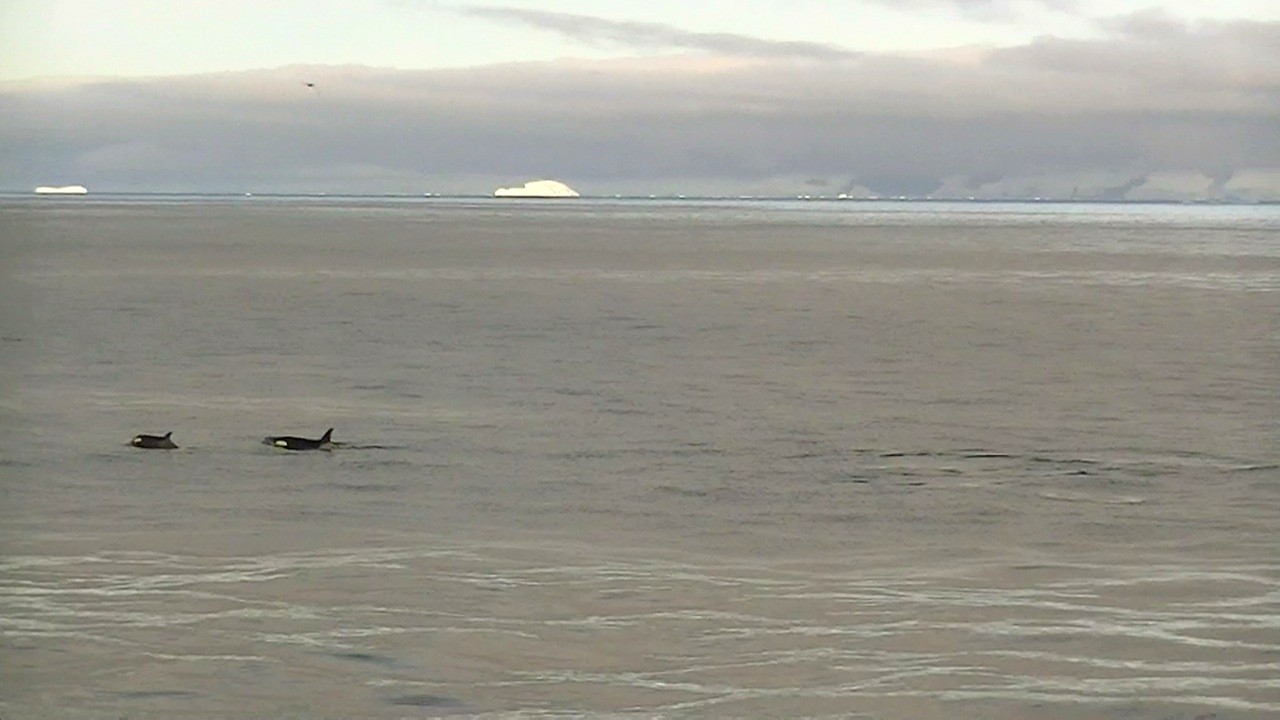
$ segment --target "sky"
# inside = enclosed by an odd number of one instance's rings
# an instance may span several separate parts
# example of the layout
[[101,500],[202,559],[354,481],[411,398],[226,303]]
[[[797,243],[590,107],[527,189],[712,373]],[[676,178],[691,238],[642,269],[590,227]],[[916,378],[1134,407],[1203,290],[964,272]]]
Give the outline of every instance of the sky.
[[93,191],[438,193],[478,194],[540,178],[559,179],[585,195],[635,194],[991,197],[1007,198],[1280,200],[1280,3],[1273,0],[821,0],[583,1],[278,0],[268,3],[233,0],[5,0],[0,15],[0,191],[26,192],[37,185],[84,184]]

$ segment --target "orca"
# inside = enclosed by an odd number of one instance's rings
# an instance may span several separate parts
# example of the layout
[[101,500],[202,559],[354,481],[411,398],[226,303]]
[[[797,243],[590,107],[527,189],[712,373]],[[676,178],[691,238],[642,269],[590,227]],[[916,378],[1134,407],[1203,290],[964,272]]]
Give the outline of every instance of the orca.
[[130,443],[134,447],[146,449],[177,449],[178,447],[171,438],[172,430],[161,436],[156,435],[140,434],[134,437]]
[[290,450],[330,450],[333,428],[329,428],[319,439],[312,439],[293,436],[271,436],[264,438],[263,443],[274,447]]

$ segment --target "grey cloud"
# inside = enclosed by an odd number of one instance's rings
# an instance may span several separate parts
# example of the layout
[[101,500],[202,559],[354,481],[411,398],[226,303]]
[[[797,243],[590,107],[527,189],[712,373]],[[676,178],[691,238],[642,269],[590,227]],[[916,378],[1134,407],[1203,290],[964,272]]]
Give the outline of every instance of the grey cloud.
[[633,21],[620,21],[585,15],[510,7],[487,6],[458,8],[459,13],[503,23],[515,23],[556,33],[577,41],[592,44],[611,44],[624,47],[655,50],[672,49],[704,51],[735,56],[827,60],[855,59],[858,53],[825,44],[799,41],[778,41],[728,33],[711,33],[686,31],[667,24]]
[[938,190],[945,182],[942,178],[925,175],[907,175],[895,173],[880,173],[867,177],[859,179],[860,184],[872,190],[877,194],[883,196],[896,197],[900,196],[919,197],[928,196]]
[[987,171],[979,173],[970,174],[964,178],[962,186],[967,190],[976,190],[984,186],[999,182],[1005,178],[1004,173]]
[[1143,175],[1131,178],[1127,181],[1119,185],[1103,188],[1098,194],[1098,199],[1107,200],[1121,200],[1126,199],[1129,193],[1145,184],[1149,181],[1149,175]]
[[1234,168],[1228,167],[1221,167],[1203,173],[1210,179],[1210,184],[1206,191],[1206,195],[1211,198],[1220,198],[1224,194],[1227,183],[1236,175]]
[[[1225,195],[1247,178],[1280,176],[1280,93],[1264,91],[1277,73],[1277,50],[1265,46],[1280,24],[1236,24],[1142,30],[1069,46],[1045,40],[1017,49],[989,51],[979,62],[869,55],[856,64],[690,56],[597,62],[534,63],[433,71],[403,71],[353,67],[287,68],[236,74],[27,87],[0,84],[0,189],[28,190],[35,185],[80,183],[105,189],[200,190],[264,189],[387,192],[438,189],[479,192],[537,177],[555,177],[588,194],[624,187],[661,188],[677,181],[712,191],[788,178],[798,193],[814,186],[805,181],[828,177],[831,190],[863,186],[881,194],[924,194],[945,187],[995,192],[1021,178],[1066,177],[1066,193],[1078,181],[1082,198],[1116,188],[1116,178],[1152,177],[1124,190],[1131,195],[1155,192],[1159,173],[1183,173]],[[1228,52],[1230,73],[1186,75],[1198,66],[1221,64]],[[300,85],[301,74],[316,83],[316,93]]]
[[990,68],[1049,73],[1074,82],[1091,79],[1104,81],[1148,99],[1155,93],[1168,93],[1173,100],[1184,103],[1193,92],[1209,106],[1223,107],[1223,102],[1237,101],[1242,111],[1263,106],[1273,112],[1280,107],[1280,24],[1248,21],[1183,23],[1157,13],[1144,12],[1110,19],[1101,24],[1116,35],[1110,41],[1090,41],[1043,37],[1028,45],[990,52],[985,60]]

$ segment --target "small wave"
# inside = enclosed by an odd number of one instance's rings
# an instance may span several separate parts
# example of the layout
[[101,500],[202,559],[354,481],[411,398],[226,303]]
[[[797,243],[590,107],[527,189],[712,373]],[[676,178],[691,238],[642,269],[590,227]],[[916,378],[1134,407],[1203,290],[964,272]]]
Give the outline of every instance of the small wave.
[[366,652],[352,651],[350,652],[338,652],[330,654],[335,658],[363,664],[375,665],[385,667],[394,667],[399,664],[393,657]]
[[1228,468],[1226,471],[1236,473],[1247,473],[1280,470],[1280,464],[1258,464],[1254,465],[1246,465]]
[[147,690],[145,691],[126,691],[117,693],[118,697],[125,699],[137,700],[158,699],[193,699],[201,696],[197,693],[183,690]]
[[349,482],[345,483],[329,483],[324,485],[324,487],[336,490],[357,493],[380,493],[395,492],[400,489],[397,485],[385,483],[360,483]]
[[1038,494],[1041,498],[1052,500],[1067,502],[1092,503],[1110,505],[1135,505],[1147,503],[1147,499],[1136,496],[1095,496],[1082,493],[1072,493],[1057,491],[1043,491]]
[[466,707],[463,702],[455,698],[425,694],[410,694],[393,697],[386,701],[393,705],[434,709],[451,708],[460,709]]
[[698,489],[669,485],[661,485],[655,488],[659,492],[674,495],[681,497],[706,497],[710,495],[710,491],[703,489]]

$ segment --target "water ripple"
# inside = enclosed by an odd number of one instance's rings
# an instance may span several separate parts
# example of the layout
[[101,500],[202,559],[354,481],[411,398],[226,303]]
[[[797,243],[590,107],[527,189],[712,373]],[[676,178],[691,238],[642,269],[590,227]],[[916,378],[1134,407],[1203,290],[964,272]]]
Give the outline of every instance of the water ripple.
[[399,547],[220,557],[109,553],[12,557],[0,564],[0,628],[10,655],[26,640],[92,654],[95,645],[129,663],[179,661],[219,667],[277,668],[345,660],[363,674],[366,687],[414,687],[425,697],[520,704],[519,698],[549,695],[581,698],[586,707],[605,708],[616,702],[647,713],[780,712],[788,702],[950,700],[1107,704],[1144,699],[1225,711],[1279,712],[1280,566],[1261,562],[1213,567],[1072,565],[1036,566],[1036,583],[1016,566],[910,573],[851,573],[762,566],[593,557],[589,552],[518,548]]

